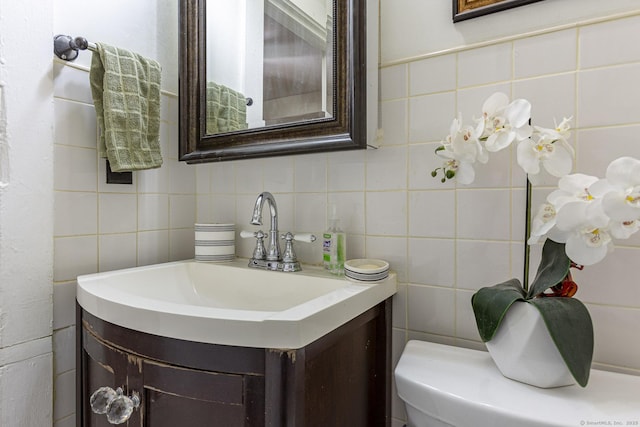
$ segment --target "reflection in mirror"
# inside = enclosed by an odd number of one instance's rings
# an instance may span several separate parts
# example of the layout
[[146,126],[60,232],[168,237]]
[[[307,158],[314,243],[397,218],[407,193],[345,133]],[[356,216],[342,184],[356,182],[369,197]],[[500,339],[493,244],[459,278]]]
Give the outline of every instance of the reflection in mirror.
[[319,119],[331,118],[333,114],[333,0],[206,0],[206,72],[207,80],[206,103],[206,135]]
[[180,0],[180,93],[179,160],[194,163],[343,150],[364,149],[375,134],[377,119],[378,21],[379,1],[374,0]]

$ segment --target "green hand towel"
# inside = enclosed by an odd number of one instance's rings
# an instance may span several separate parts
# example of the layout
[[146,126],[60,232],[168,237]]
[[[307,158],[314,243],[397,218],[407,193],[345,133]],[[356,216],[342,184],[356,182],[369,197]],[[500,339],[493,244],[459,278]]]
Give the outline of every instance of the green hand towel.
[[246,99],[243,94],[227,87],[213,82],[207,82],[206,105],[206,130],[207,134],[214,134],[239,130],[247,128],[246,117]]
[[156,168],[162,166],[162,159],[159,139],[160,117],[160,91],[161,67],[156,61],[148,59],[127,50],[96,42],[97,50],[92,56],[90,72],[90,82],[98,124],[101,130],[98,149],[101,157],[107,157],[112,171],[117,172]]

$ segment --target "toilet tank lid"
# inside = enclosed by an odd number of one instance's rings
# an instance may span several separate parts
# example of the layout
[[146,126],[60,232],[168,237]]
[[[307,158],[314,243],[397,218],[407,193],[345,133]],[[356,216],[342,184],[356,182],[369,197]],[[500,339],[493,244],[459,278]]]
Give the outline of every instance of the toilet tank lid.
[[408,341],[395,370],[395,377],[399,397],[408,404],[436,418],[456,426],[479,425],[477,420],[496,420],[494,425],[543,426],[579,426],[581,422],[598,422],[604,420],[630,422],[640,422],[640,377],[592,369],[588,387],[582,388],[577,385],[550,389],[542,389],[517,382],[503,377],[487,352],[420,341]]

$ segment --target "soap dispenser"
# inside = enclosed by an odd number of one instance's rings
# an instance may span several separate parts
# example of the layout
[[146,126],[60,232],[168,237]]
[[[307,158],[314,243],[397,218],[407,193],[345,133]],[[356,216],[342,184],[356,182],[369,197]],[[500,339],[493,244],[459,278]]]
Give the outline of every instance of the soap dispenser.
[[329,222],[329,226],[325,233],[323,233],[323,261],[325,268],[335,275],[344,275],[344,266],[346,251],[346,238],[345,234],[340,228],[339,221],[337,217],[337,210],[335,205],[332,205],[330,211]]

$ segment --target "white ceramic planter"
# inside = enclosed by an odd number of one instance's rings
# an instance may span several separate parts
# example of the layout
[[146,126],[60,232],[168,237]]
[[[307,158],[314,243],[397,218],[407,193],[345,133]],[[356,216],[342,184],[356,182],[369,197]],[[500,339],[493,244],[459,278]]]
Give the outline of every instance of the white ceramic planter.
[[513,304],[506,314],[493,339],[485,344],[498,368],[505,377],[528,384],[543,388],[550,388],[575,384],[575,381],[555,345],[537,308],[528,303],[519,301]]

